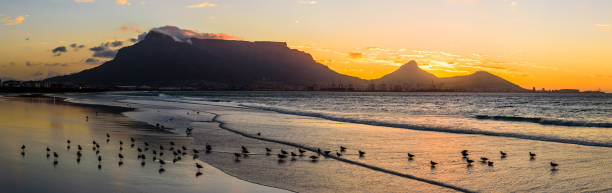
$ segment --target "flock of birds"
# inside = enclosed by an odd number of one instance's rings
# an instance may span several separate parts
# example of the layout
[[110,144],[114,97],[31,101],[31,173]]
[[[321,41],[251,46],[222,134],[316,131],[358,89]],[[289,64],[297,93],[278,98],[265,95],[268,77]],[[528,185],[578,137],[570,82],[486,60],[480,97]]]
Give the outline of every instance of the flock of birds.
[[[129,148],[136,148],[137,152],[137,160],[140,160],[140,165],[144,167],[146,165],[147,153],[151,156],[151,161],[159,163],[159,167],[158,172],[161,173],[165,172],[164,165],[170,160],[164,160],[163,155],[172,155],[172,164],[182,160],[184,156],[187,156],[191,152],[192,159],[194,160],[198,159],[200,151],[194,148],[190,149],[183,145],[180,147],[170,140],[169,146],[160,145],[158,150],[148,143],[145,140],[136,147],[136,139],[130,136],[129,141],[130,143]],[[102,169],[103,158],[101,154],[101,143],[93,139],[91,151],[95,153],[95,155],[98,162],[97,169]],[[117,154],[118,162],[118,166],[120,167],[124,164],[123,160],[127,155],[128,153],[124,151],[124,142],[119,139],[119,149]],[[52,151],[50,147],[46,146],[46,158],[48,159],[53,155],[53,166],[57,166],[60,155],[57,151]],[[83,156],[84,147],[80,145],[77,145],[76,157],[76,162],[80,163]],[[195,165],[196,171],[196,177],[203,175],[200,170],[204,167],[196,161]],[[25,158],[26,152],[26,145],[21,145],[21,156]],[[66,148],[69,152],[72,144],[69,139],[66,142]],[[106,137],[106,144],[110,143],[111,136],[107,132]],[[212,149],[210,145],[206,145],[207,153],[210,153]]]
[[[467,150],[463,150],[460,152],[468,167],[471,167],[472,165],[475,161],[469,158],[469,151]],[[494,162],[489,159],[490,158],[484,157],[480,157],[480,162],[489,166],[492,167],[494,166]],[[551,161],[549,164],[550,164],[551,168],[551,170],[556,171],[559,164]],[[501,159],[505,159],[508,155],[505,151],[500,151],[500,155]],[[530,160],[535,160],[536,154],[532,152],[529,152],[529,156]],[[431,168],[435,168],[438,163],[433,161],[434,160],[430,160],[430,164]],[[415,155],[414,154],[408,153],[408,159],[410,160],[414,159]]]

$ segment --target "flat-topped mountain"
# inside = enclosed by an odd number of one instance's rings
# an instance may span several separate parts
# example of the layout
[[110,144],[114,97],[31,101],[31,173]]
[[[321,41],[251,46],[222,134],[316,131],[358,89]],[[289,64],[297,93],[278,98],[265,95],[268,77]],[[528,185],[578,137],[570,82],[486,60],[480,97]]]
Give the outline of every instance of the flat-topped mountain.
[[439,78],[419,68],[414,60],[402,66],[396,71],[374,80],[365,80],[355,77],[340,74],[313,60],[310,54],[295,49],[291,49],[283,42],[249,41],[177,37],[170,34],[152,30],[138,43],[120,49],[114,59],[94,68],[73,74],[50,78],[44,81],[59,83],[69,83],[97,87],[123,85],[146,85],[156,87],[187,87],[203,89],[275,90],[345,89],[364,90],[390,90],[407,91],[430,90],[448,91],[521,92],[522,88],[487,72],[478,72],[472,75],[447,78]]
[[327,66],[315,62],[310,54],[297,50],[288,48],[285,42],[255,42],[232,40],[208,39],[192,39],[188,42],[177,41],[166,34],[150,31],[145,39],[133,45],[120,49],[114,59],[94,68],[70,75],[47,79],[53,82],[69,82],[93,85],[144,85],[167,86],[185,86],[189,83],[193,86],[218,88],[223,87],[232,87],[240,89],[255,86],[272,89],[288,89],[323,84],[353,84],[366,82],[358,78],[340,74],[330,70]]

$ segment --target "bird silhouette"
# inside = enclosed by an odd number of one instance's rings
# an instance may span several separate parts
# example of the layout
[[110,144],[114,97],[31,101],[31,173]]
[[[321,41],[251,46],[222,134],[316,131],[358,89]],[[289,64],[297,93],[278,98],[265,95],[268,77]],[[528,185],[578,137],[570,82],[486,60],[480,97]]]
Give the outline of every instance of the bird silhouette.
[[412,159],[416,156],[414,154],[408,153],[407,154],[409,158],[410,159]]
[[359,150],[358,153],[359,153],[359,157],[364,157],[365,154],[367,154],[363,151]]
[[433,161],[430,161],[430,163],[431,167],[435,167],[438,163]]
[[556,170],[556,168],[559,164],[556,163],[551,161],[550,164],[550,165],[552,168],[552,170]]

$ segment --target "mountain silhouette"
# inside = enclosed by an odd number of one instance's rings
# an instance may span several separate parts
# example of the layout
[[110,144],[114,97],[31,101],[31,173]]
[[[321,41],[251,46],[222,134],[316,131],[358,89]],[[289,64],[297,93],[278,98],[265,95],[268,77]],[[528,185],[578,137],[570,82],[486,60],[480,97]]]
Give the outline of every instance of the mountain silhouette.
[[147,35],[145,39],[133,45],[120,49],[114,59],[94,68],[74,74],[47,79],[51,82],[67,82],[99,86],[106,85],[142,85],[165,86],[188,86],[218,88],[229,88],[248,89],[253,87],[265,89],[297,89],[315,85],[347,84],[364,84],[364,80],[358,78],[340,74],[319,63],[315,62],[310,54],[295,49],[291,49],[283,42],[269,42],[259,41],[253,42],[233,40],[205,39],[192,39],[188,42],[177,42],[172,37],[151,30]]
[[366,80],[338,73],[315,61],[310,54],[294,49],[290,49],[284,42],[250,41],[192,38],[187,41],[179,41],[167,34],[150,31],[142,41],[120,49],[114,59],[94,68],[85,70],[74,74],[50,78],[44,81],[58,83],[66,83],[96,87],[107,87],[121,85],[144,85],[156,87],[188,87],[200,89],[275,90],[347,89],[386,91],[394,90],[399,91],[470,91],[493,92],[520,92],[525,90],[518,86],[501,78],[487,72],[477,72],[471,75],[446,78],[439,78],[419,68],[415,61],[410,61],[395,71],[378,79]]

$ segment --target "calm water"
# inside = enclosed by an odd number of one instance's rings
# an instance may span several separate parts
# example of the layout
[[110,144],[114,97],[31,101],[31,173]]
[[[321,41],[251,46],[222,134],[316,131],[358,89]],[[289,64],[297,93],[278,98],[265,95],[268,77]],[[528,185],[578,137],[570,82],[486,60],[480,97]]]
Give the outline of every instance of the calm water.
[[[612,97],[608,95],[554,94],[485,94],[463,93],[348,93],[314,92],[121,92],[69,96],[76,102],[107,104],[136,107],[139,111],[127,114],[131,117],[154,124],[160,123],[176,129],[177,134],[183,132],[186,127],[194,128],[195,141],[200,144],[209,143],[221,149],[217,156],[206,156],[201,159],[230,174],[247,180],[303,192],[358,192],[453,191],[448,189],[392,174],[396,172],[474,191],[493,192],[571,192],[612,190],[612,127]],[[314,164],[306,158],[314,152],[307,152],[307,156],[281,164],[274,156],[265,156],[264,147],[271,147],[276,154],[280,149],[295,151],[296,147],[320,148],[335,153],[340,145],[350,148],[342,155],[347,161],[326,159]],[[458,153],[465,148],[472,152],[471,159],[489,158],[496,163],[491,167],[479,163],[468,166]],[[249,146],[254,154],[238,163],[232,161],[232,152],[240,151],[240,145]],[[282,142],[286,145],[252,138],[255,133],[261,133],[263,138]],[[348,163],[352,161],[384,169],[379,171]],[[549,161],[559,162],[561,166],[559,170],[550,171]],[[366,157],[357,157],[356,150],[367,151]],[[436,168],[429,168],[430,159],[440,163]],[[418,155],[414,160],[407,160],[406,152]],[[539,155],[533,160],[529,159],[528,152],[535,152]],[[501,159],[499,151],[508,152],[509,156]],[[217,127],[221,122],[225,130]]]

